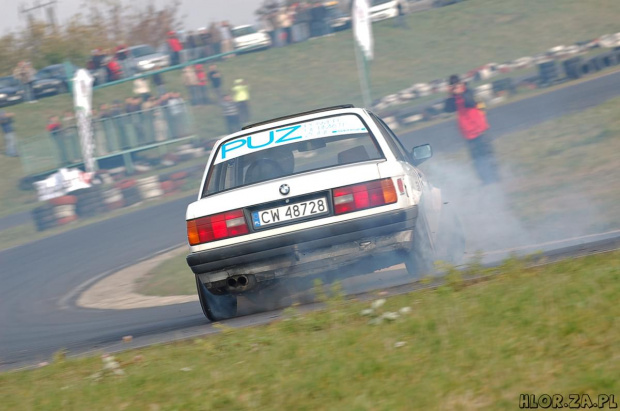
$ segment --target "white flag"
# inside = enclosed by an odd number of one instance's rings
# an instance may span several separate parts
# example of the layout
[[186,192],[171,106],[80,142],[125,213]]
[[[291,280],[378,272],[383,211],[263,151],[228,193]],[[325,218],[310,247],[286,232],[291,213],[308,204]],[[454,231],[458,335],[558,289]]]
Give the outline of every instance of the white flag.
[[353,30],[355,38],[362,50],[367,60],[373,60],[373,40],[370,15],[369,0],[354,0],[353,7]]
[[94,172],[95,165],[93,156],[94,152],[93,130],[91,118],[92,114],[92,94],[93,78],[87,70],[83,69],[79,69],[76,73],[73,80],[74,105],[76,114],[78,130],[81,142],[83,161],[87,172]]

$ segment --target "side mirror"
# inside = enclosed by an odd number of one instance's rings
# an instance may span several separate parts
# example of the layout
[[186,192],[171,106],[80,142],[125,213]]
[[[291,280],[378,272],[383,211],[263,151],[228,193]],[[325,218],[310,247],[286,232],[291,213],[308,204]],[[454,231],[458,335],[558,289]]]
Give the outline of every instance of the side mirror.
[[428,159],[432,157],[432,148],[428,143],[423,145],[414,147],[412,151],[411,155],[414,165],[418,165]]

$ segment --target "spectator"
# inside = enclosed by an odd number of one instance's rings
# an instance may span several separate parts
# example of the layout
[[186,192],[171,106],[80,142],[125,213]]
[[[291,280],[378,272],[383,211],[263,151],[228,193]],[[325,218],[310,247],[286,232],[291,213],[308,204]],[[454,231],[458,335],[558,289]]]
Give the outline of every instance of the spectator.
[[397,8],[398,14],[395,23],[395,27],[399,27],[407,29],[409,28],[405,17],[405,5],[403,4],[403,0],[399,0],[397,3]]
[[208,29],[204,28],[200,30],[200,36],[202,44],[202,52],[201,57],[204,58],[209,57],[214,54],[213,52],[211,32]]
[[236,103],[232,99],[230,95],[225,95],[220,103],[222,110],[223,116],[225,117],[228,133],[231,134],[241,129],[239,118],[239,111]]
[[205,105],[210,103],[208,95],[207,84],[207,75],[202,64],[198,64],[194,66],[198,84],[197,85],[198,98],[199,104]]
[[492,144],[489,139],[488,132],[489,126],[484,112],[479,108],[472,91],[468,89],[466,83],[462,82],[456,74],[449,77],[449,90],[450,96],[445,103],[445,112],[457,112],[457,119],[459,128],[466,142],[479,177],[484,184],[487,184],[499,181],[499,177],[493,151]]
[[219,101],[222,97],[222,93],[221,89],[222,85],[222,79],[221,74],[216,65],[211,65],[209,68],[208,76],[210,84],[214,90]]
[[70,164],[66,146],[63,138],[62,129],[62,125],[58,116],[50,116],[48,119],[48,123],[46,127],[47,130],[57,146],[60,157],[60,161],[63,166]]
[[157,72],[153,74],[152,79],[153,83],[155,86],[157,91],[158,97],[160,97],[166,93],[165,84],[163,77],[160,73]]
[[[230,25],[227,21],[222,22],[220,27],[221,43],[222,53],[229,53],[234,50],[233,39],[232,33]],[[230,58],[234,57],[234,54],[228,54],[225,58]]]
[[35,78],[36,72],[28,61],[20,61],[15,69],[13,73],[13,77],[17,79],[21,83],[26,101],[30,103],[35,103],[32,84]]
[[16,147],[16,139],[13,125],[14,121],[14,114],[5,112],[4,110],[0,110],[0,124],[2,128],[4,134],[5,144],[5,152],[6,156],[11,157],[17,157],[18,155]]
[[175,93],[169,93],[169,96],[166,102],[166,105],[169,111],[170,117],[169,125],[170,127],[172,138],[178,138],[186,134],[183,127],[185,123],[184,118],[185,111],[184,106],[184,102],[179,93],[173,92]]
[[219,24],[213,23],[210,26],[209,31],[211,35],[211,42],[213,49],[213,51],[214,55],[218,55],[222,53],[221,41],[222,39]]
[[98,48],[93,50],[91,59],[92,63],[92,68],[93,74],[95,78],[95,84],[102,84],[106,82],[106,71],[104,66],[104,62],[106,57],[102,49]]
[[190,61],[195,59],[194,52],[197,46],[196,41],[196,39],[193,32],[189,31],[185,41],[184,49],[185,48],[189,54],[189,56],[188,57]]
[[122,79],[122,68],[115,56],[112,56],[106,65],[107,75],[107,80],[108,82]]
[[167,43],[170,55],[171,61],[171,65],[175,66],[180,64],[181,61],[180,58],[181,51],[183,50],[183,47],[175,32],[169,30],[168,35]]
[[233,101],[237,104],[239,113],[239,122],[243,125],[247,124],[250,118],[249,104],[250,98],[249,86],[245,83],[243,79],[236,79],[235,84],[232,88],[232,97]]
[[133,93],[141,98],[143,102],[147,100],[150,96],[150,89],[148,83],[146,79],[142,77],[143,78],[138,78],[134,80],[133,85]]
[[198,78],[196,72],[192,66],[185,66],[182,73],[183,82],[187,89],[191,104],[195,106],[199,104],[199,91],[198,89],[199,85]]
[[148,122],[148,118],[145,118],[142,108],[143,103],[145,100],[141,97],[130,97],[126,108],[128,123],[132,125],[136,138],[138,144],[142,145],[150,142],[150,139],[146,135],[143,122],[144,123]]
[[124,76],[129,77],[133,76],[133,71],[131,55],[130,51],[127,45],[123,41],[123,43],[117,46],[115,50],[114,56],[121,66],[122,71]]

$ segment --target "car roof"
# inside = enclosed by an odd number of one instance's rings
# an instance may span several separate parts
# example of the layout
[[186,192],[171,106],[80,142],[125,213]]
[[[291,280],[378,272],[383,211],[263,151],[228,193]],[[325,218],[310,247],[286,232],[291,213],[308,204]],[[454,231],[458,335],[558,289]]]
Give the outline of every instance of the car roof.
[[360,108],[356,108],[351,104],[347,104],[343,105],[333,106],[316,109],[276,118],[269,120],[249,125],[244,127],[239,131],[225,136],[217,140],[213,147],[214,149],[218,147],[225,141],[241,136],[246,135],[251,132],[257,132],[276,127],[288,124],[290,123],[292,119],[297,119],[301,122],[323,117],[329,112],[333,112],[339,114],[345,114],[349,113],[358,114],[362,114],[367,113],[366,109]]
[[343,109],[347,109],[354,108],[354,105],[350,104],[331,106],[312,110],[285,116],[275,118],[265,121],[252,124],[242,127],[242,131],[247,129],[254,128],[261,126],[265,124],[269,124],[288,119],[322,112]]

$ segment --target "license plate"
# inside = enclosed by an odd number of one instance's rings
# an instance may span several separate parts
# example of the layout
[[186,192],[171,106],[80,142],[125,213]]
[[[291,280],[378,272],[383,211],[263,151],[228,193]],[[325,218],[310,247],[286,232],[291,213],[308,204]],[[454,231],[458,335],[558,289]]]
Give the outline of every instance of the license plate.
[[318,198],[306,201],[269,209],[253,212],[252,215],[253,224],[255,228],[262,228],[271,225],[305,218],[310,216],[314,216],[329,213],[326,198]]
[[57,90],[54,88],[48,88],[50,89],[46,89],[42,92],[47,93],[55,92]]
[[10,101],[14,101],[17,100],[21,98],[20,96],[10,96],[12,97],[8,97],[9,102]]

